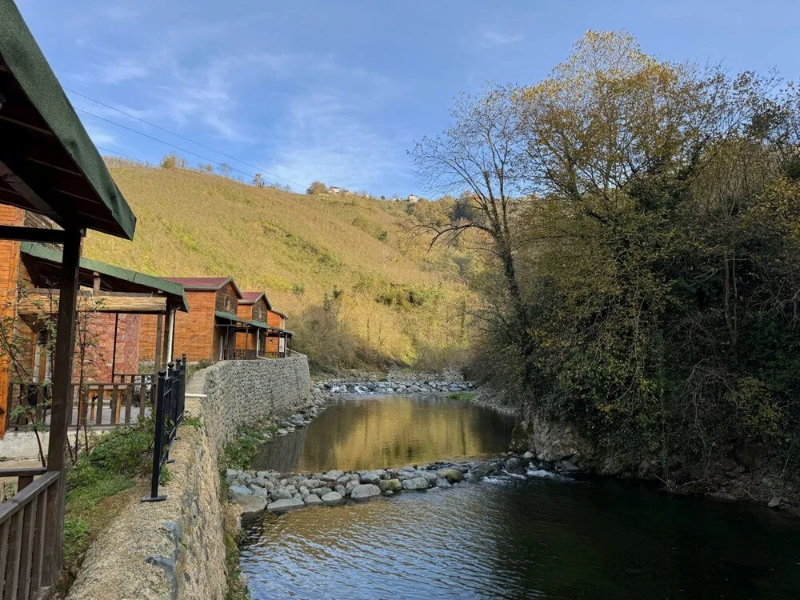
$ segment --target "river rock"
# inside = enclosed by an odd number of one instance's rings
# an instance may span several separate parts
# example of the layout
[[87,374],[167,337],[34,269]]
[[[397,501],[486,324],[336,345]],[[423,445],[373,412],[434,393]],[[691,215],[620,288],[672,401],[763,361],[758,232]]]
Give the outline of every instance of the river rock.
[[441,469],[436,472],[437,477],[446,479],[450,483],[460,482],[464,480],[464,475],[462,471],[458,469],[454,468],[444,468],[446,469]]
[[580,470],[578,467],[571,462],[567,460],[563,460],[559,463],[562,471],[565,472],[576,472]]
[[322,502],[328,505],[334,505],[339,504],[343,501],[343,497],[340,493],[336,492],[329,492],[321,497]]
[[403,489],[408,490],[423,490],[429,488],[429,483],[427,478],[419,476],[414,478],[403,480],[402,485]]
[[510,457],[506,462],[505,467],[507,471],[512,472],[521,470],[523,466],[522,462],[519,458],[515,457]]
[[321,480],[329,482],[335,482],[344,475],[343,471],[339,470],[331,470],[326,473],[322,475]]
[[358,500],[370,498],[381,494],[381,489],[377,485],[371,484],[359,484],[353,488],[350,494],[351,499]]
[[238,496],[249,496],[253,494],[252,490],[247,487],[243,485],[233,485],[229,487],[229,493],[235,498]]
[[448,488],[452,485],[447,479],[443,478],[438,478],[436,481],[436,487],[439,488]]
[[251,488],[254,496],[256,496],[261,497],[266,499],[268,497],[269,493],[266,489],[260,487],[254,486]]
[[306,506],[302,499],[298,498],[291,498],[289,499],[284,499],[278,500],[267,505],[267,510],[271,512],[282,512]]
[[293,492],[286,488],[277,488],[279,489],[272,490],[270,494],[272,499],[275,501],[280,500],[291,499],[293,495]]
[[379,471],[370,471],[360,474],[359,479],[361,483],[370,484],[377,484],[380,480],[385,471],[381,470]]
[[769,500],[768,505],[767,503],[768,508],[774,509],[779,507],[781,503],[781,498],[777,497],[774,497]]
[[315,494],[309,494],[304,501],[307,506],[320,505],[323,503],[320,497]]
[[235,499],[242,509],[242,515],[249,515],[262,512],[267,505],[267,500],[265,497],[252,495],[250,496],[239,496]]
[[401,481],[398,479],[389,479],[387,480],[380,480],[378,483],[379,489],[388,495],[388,492],[392,492],[399,491],[403,488]]
[[530,461],[534,458],[534,454],[530,451],[526,451],[523,455],[522,458],[526,461]]

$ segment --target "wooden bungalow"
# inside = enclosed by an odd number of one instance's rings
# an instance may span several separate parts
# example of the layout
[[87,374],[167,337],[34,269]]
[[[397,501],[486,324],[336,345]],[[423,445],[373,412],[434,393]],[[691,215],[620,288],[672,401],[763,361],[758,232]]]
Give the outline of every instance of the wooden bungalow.
[[[241,298],[241,293],[231,277],[170,277],[166,280],[182,285],[192,311],[188,313],[178,313],[174,321],[174,337],[173,356],[187,355],[189,362],[226,360],[235,358],[236,345],[235,341],[238,304]],[[143,362],[154,359],[156,349],[155,345],[143,340],[139,356]],[[144,316],[142,326],[142,336],[150,339],[150,333],[158,327],[157,319]]]
[[[171,322],[176,311],[187,312],[188,306],[182,285],[82,257],[79,270],[78,331],[73,368],[73,413],[78,410],[79,392],[92,401],[91,416],[94,426],[115,425],[136,420],[152,402],[152,393],[157,369],[165,366],[167,360],[160,360],[148,373],[139,373],[140,321],[143,315],[157,315]],[[10,374],[10,384],[0,390],[0,440],[8,427],[17,428],[28,421],[24,418],[12,418],[13,410],[21,404],[41,403],[49,399],[49,385],[52,380],[53,318],[59,304],[53,286],[61,268],[62,254],[55,246],[23,241],[15,252],[9,267],[0,273],[0,289],[4,290],[6,307],[10,317],[5,346]],[[40,216],[17,209],[17,223],[0,222],[4,225],[39,225],[52,227],[54,223]],[[159,355],[167,357],[173,341],[160,331],[150,342],[164,349]],[[70,425],[78,425],[77,414],[71,414]],[[140,410],[132,411],[134,396]],[[47,413],[42,416],[47,424]]]
[[290,349],[290,343],[292,332],[285,330],[286,316],[274,310],[265,292],[242,292],[242,298],[239,302],[237,315],[240,319],[237,336],[236,347],[236,357],[241,359],[250,358],[275,358],[288,356]]
[[[5,598],[50,598],[61,568],[65,496],[65,455],[80,279],[80,260],[82,239],[88,229],[132,240],[136,218],[123,198],[12,0],[0,0],[0,206],[42,214],[60,226],[60,230],[19,225],[0,225],[0,269],[9,269],[9,259],[19,252],[19,241],[39,242],[58,245],[63,248],[60,266],[54,272],[58,298],[52,379],[52,411],[46,468],[0,469],[0,477],[17,477],[19,493],[0,506],[0,594]],[[0,316],[7,323],[9,309],[4,307]],[[8,356],[3,356],[4,365],[0,372],[7,372]]]

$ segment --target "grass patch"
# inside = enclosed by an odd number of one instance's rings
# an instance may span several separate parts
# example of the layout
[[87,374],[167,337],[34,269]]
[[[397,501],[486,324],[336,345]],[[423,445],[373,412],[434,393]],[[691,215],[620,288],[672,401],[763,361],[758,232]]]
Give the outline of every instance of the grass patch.
[[454,392],[449,394],[448,398],[455,400],[464,401],[472,401],[476,394],[473,392]]
[[242,470],[247,469],[251,460],[261,445],[267,441],[264,434],[267,433],[273,434],[278,430],[278,426],[273,424],[268,426],[260,427],[243,427],[238,430],[237,439],[225,446],[224,462],[225,462],[224,468],[229,468]]
[[130,490],[135,487],[139,477],[148,473],[152,465],[153,421],[146,419],[131,427],[117,429],[97,439],[88,453],[82,451],[77,462],[67,473],[67,483],[65,529],[63,549],[63,564],[58,586],[59,593],[65,594],[73,582],[85,554],[92,543],[130,500]]

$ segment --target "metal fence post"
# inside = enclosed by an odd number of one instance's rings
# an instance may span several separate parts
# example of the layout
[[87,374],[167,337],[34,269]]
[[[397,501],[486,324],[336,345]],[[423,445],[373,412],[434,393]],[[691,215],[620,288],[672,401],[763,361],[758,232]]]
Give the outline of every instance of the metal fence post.
[[159,484],[164,441],[164,405],[165,401],[164,397],[166,390],[166,371],[162,369],[158,374],[158,384],[156,398],[155,431],[154,439],[153,460],[153,467],[150,496],[142,498],[142,502],[154,502],[166,500],[166,496],[158,496],[158,489]]

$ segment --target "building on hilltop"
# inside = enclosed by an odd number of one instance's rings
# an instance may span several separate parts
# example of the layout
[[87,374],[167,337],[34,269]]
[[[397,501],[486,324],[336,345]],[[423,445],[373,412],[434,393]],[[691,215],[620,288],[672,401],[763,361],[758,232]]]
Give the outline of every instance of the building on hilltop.
[[410,194],[409,196],[408,194],[406,201],[410,203],[417,203],[419,199],[416,195],[412,194]]

